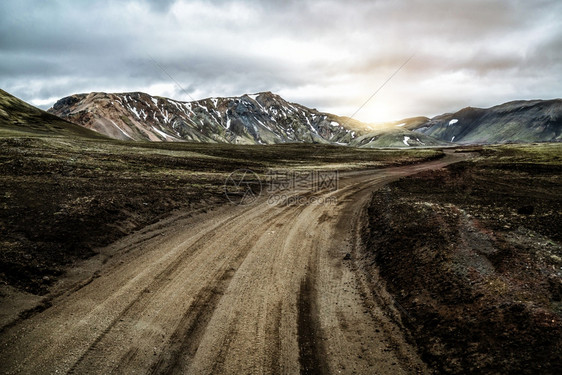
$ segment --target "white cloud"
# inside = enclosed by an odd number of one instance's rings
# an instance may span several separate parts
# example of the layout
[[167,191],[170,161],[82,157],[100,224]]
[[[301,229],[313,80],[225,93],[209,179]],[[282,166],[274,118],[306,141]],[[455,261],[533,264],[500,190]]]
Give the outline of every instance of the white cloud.
[[[166,1],[132,0],[124,2],[99,1],[85,2],[45,2],[37,0],[6,1],[0,4],[0,87],[32,103],[42,103],[77,92],[98,91],[142,91],[183,100],[213,96],[228,96],[268,90],[279,93],[289,100],[341,115],[351,115],[415,51],[415,57],[356,115],[359,120],[373,122],[417,115],[433,115],[467,106],[490,106],[507,100],[558,97],[562,91],[562,26],[558,20],[562,5],[559,1],[442,0],[316,1]],[[168,75],[172,76],[190,95],[183,93]]]

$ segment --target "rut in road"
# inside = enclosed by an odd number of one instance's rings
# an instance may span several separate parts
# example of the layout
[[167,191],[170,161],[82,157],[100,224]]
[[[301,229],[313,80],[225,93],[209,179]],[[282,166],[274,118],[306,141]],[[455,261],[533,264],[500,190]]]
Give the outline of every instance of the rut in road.
[[458,160],[462,156],[449,155],[443,159],[417,165],[377,170],[341,173],[338,191],[314,193],[319,198],[335,198],[338,204],[272,205],[263,199],[250,206],[229,206],[195,217],[179,219],[169,225],[154,229],[155,233],[141,241],[133,235],[114,245],[126,250],[115,256],[92,282],[53,300],[53,306],[7,329],[0,338],[0,370],[4,373],[51,373],[102,374],[110,373],[195,374],[269,373],[282,374],[362,373],[425,373],[427,369],[402,334],[399,326],[382,299],[367,291],[364,277],[353,261],[343,261],[346,252],[355,253],[354,247],[359,214],[372,191],[397,178],[427,169],[439,168]]

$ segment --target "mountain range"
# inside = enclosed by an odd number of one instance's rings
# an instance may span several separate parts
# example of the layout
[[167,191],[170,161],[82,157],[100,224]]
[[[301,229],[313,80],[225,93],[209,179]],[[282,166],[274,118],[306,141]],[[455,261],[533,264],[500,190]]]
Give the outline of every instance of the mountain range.
[[358,121],[325,113],[283,100],[280,96],[268,92],[229,98],[212,98],[189,102],[183,102],[138,92],[118,94],[96,93],[73,95],[60,100],[48,111],[58,116],[114,138],[127,140],[215,142],[242,144],[268,144],[292,142],[335,143],[348,144],[365,126]]
[[514,101],[486,109],[468,107],[454,113],[448,113],[431,118],[417,117],[381,124],[368,124],[349,118],[323,112],[290,102],[271,92],[265,92],[237,97],[211,98],[188,102],[184,102],[139,92],[125,93],[102,93],[76,94],[60,99],[46,112],[30,105],[0,89],[0,124],[13,130],[23,129],[23,125],[45,132],[67,132],[97,137],[105,136],[116,139],[142,141],[177,141],[243,144],[316,143],[345,145],[364,148],[381,147],[420,147],[443,146],[455,144],[484,144],[518,142],[557,142],[562,140],[562,99],[545,100]]
[[322,143],[368,147],[444,146],[449,143],[413,131],[392,126],[375,127],[350,118],[323,112],[290,102],[271,92],[265,92],[237,97],[211,98],[189,102],[183,102],[138,92],[128,93],[95,93],[77,94],[59,100],[48,112],[111,137],[124,140],[213,142],[243,144],[271,144],[300,142],[309,143]]

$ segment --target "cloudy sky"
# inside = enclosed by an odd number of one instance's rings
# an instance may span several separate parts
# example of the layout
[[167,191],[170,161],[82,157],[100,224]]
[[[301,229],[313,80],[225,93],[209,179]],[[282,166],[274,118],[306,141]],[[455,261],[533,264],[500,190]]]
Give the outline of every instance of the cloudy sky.
[[231,96],[270,90],[291,101],[336,114],[350,116],[413,55],[412,59],[355,115],[357,119],[369,122],[393,120],[416,115],[432,116],[467,106],[487,107],[514,99],[548,99],[562,96],[562,0],[437,0],[259,1],[255,0],[219,1],[166,0],[162,1],[3,0],[0,4],[0,87],[32,104],[47,108],[60,98],[74,93],[96,91],[115,92],[140,91],[181,100],[200,99],[212,96]]

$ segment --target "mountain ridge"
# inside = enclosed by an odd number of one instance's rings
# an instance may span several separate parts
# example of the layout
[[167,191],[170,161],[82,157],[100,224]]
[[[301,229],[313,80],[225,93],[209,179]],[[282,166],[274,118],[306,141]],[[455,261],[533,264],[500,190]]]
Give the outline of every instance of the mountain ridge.
[[515,100],[487,108],[467,107],[453,113],[447,113],[436,116],[423,123],[406,125],[407,129],[445,141],[463,144],[481,144],[525,142],[557,142],[562,141],[562,99],[552,99],[546,100],[536,99],[534,100]]
[[291,142],[330,143],[349,143],[356,133],[365,126],[359,121],[322,112],[294,103],[287,102],[279,96],[270,92],[243,95],[239,97],[209,98],[189,102],[185,102],[138,92],[124,93],[93,93],[77,94],[62,98],[47,111],[60,117],[119,139],[161,141],[179,141],[218,142],[248,144],[267,144]]
[[[297,103],[291,103],[274,93],[268,91],[236,97],[213,97],[187,102],[147,94],[142,92],[116,93],[96,92],[72,95],[59,100],[48,111],[67,120],[97,131],[111,137],[124,140],[212,142],[242,144],[312,143],[322,143],[361,147],[412,147],[428,145],[444,146],[449,144],[404,129],[400,132],[389,129],[384,137],[380,139],[380,130],[354,119],[312,109]],[[360,137],[365,136],[374,132],[368,141],[354,141]],[[411,143],[403,141],[411,138]],[[415,138],[424,138],[416,142]]]
[[302,142],[307,143],[324,143],[364,147],[420,147],[443,146],[454,144],[483,144],[525,142],[557,142],[562,140],[562,99],[540,100],[517,100],[486,108],[466,107],[454,113],[447,113],[430,118],[422,116],[408,118],[377,125],[364,123],[357,120],[311,109],[297,103],[291,103],[274,93],[268,91],[234,97],[213,97],[187,102],[138,92],[122,93],[109,93],[97,92],[76,94],[60,99],[47,111],[64,119],[114,138],[125,140],[212,142],[240,144],[268,144]]

